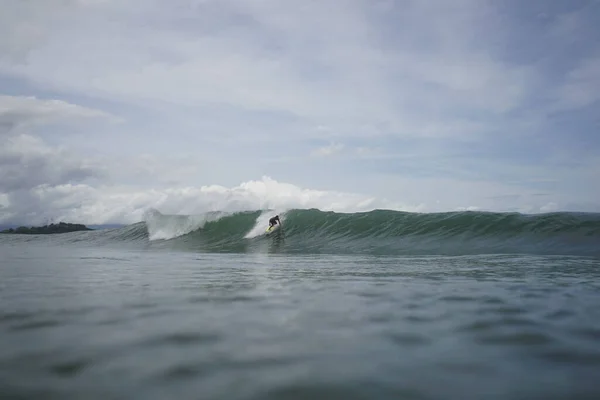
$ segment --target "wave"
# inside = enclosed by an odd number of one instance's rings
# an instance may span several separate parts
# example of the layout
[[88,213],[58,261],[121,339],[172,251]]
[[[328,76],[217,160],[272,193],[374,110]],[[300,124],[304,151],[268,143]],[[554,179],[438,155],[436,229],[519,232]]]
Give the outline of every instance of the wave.
[[[153,209],[145,215],[145,221],[122,228],[91,232],[77,232],[64,237],[69,241],[90,241],[140,243],[158,249],[173,249],[203,252],[259,252],[263,251],[310,254],[329,253],[333,254],[436,255],[497,254],[548,254],[600,256],[600,214],[558,212],[554,213],[529,215],[514,213],[477,212],[471,211],[424,214],[384,210],[355,213],[326,212],[315,209],[295,209],[291,210],[263,210],[232,213],[216,212],[193,216],[165,215]],[[272,235],[265,236],[268,219],[278,213],[283,221],[283,228]]]
[[222,212],[211,212],[198,215],[165,215],[154,209],[151,209],[145,213],[144,218],[150,240],[166,239],[170,239],[181,236],[204,227],[206,223],[216,221],[229,214]]

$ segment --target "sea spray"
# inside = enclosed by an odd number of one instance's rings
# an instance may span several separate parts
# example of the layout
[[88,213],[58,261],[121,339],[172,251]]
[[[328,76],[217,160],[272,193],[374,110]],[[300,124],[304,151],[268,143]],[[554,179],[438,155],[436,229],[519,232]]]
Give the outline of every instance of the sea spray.
[[207,222],[216,221],[228,214],[221,212],[214,212],[197,215],[165,215],[154,209],[151,209],[144,214],[144,219],[148,232],[148,236],[150,240],[166,240],[175,238],[189,233],[202,228]]
[[256,222],[252,228],[243,238],[248,239],[254,238],[261,235],[265,233],[266,228],[268,227],[269,219],[275,216],[275,215],[279,215],[281,222],[285,221],[286,214],[285,210],[267,210],[269,211],[264,211],[256,218]]

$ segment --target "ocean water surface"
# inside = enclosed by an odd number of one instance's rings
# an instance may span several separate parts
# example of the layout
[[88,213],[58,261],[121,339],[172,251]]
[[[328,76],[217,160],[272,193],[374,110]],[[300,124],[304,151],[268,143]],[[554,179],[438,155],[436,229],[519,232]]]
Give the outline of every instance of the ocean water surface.
[[168,216],[152,211],[142,223],[115,229],[54,235],[0,235],[0,398],[289,399],[600,399],[600,215],[558,213],[538,216],[482,213],[413,214],[385,211],[357,214],[324,213],[316,210],[293,210],[283,214],[284,227],[279,234],[264,235],[265,222],[272,213],[209,214],[201,216]]

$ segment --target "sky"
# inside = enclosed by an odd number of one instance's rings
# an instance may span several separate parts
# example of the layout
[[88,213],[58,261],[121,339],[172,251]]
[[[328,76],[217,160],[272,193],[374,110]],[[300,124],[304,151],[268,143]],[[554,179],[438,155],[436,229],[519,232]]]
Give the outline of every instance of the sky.
[[600,212],[600,0],[455,0],[305,0],[0,0],[0,223],[37,224],[57,220],[93,224],[138,222],[148,210],[177,214],[254,209],[316,208],[345,212],[384,208],[415,212],[475,210],[532,213],[563,211]]

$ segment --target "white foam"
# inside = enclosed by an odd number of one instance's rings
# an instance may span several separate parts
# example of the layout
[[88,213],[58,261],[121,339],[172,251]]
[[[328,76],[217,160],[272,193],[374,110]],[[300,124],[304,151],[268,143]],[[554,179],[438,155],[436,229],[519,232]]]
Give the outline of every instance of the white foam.
[[268,210],[262,212],[257,218],[254,226],[244,237],[248,239],[256,237],[264,234],[268,226],[268,222],[270,218],[276,215],[279,215],[281,222],[285,221],[286,210]]
[[202,228],[208,222],[215,221],[227,215],[226,213],[209,213],[198,215],[165,215],[154,209],[152,209],[145,213],[144,218],[148,231],[150,240],[166,240],[181,236]]

